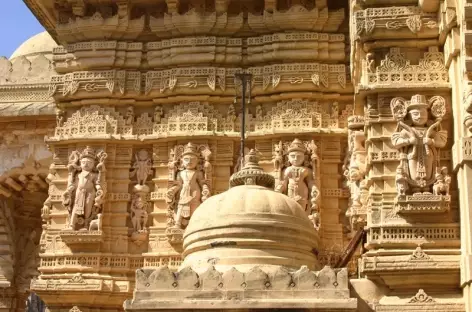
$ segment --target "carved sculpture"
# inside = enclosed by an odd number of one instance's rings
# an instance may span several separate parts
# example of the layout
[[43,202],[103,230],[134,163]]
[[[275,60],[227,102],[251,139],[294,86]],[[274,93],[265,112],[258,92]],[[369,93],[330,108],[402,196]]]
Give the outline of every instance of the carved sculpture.
[[306,212],[314,224],[315,228],[319,229],[319,218],[318,203],[320,195],[319,189],[315,182],[316,180],[316,169],[318,165],[317,149],[316,144],[312,141],[307,147],[300,139],[296,139],[288,146],[286,154],[287,162],[283,171],[279,163],[280,162],[282,142],[274,146],[275,149],[273,162],[276,170],[280,168],[279,173],[279,182],[275,188],[276,191],[287,195],[299,203]]
[[351,230],[356,230],[366,225],[366,197],[368,190],[368,181],[365,179],[367,174],[366,161],[365,135],[363,130],[364,120],[363,116],[351,116],[348,120],[349,131],[348,135],[349,145],[348,143],[349,150],[346,156],[343,168],[346,181],[350,191],[350,204],[346,214],[350,221]]
[[[436,182],[435,172],[439,169],[439,148],[446,146],[447,136],[447,131],[441,129],[441,121],[445,114],[445,102],[444,98],[437,96],[431,97],[428,102],[424,95],[414,95],[409,102],[402,98],[392,98],[391,105],[392,113],[398,123],[396,131],[392,135],[392,142],[393,146],[400,150],[401,156],[400,168],[406,175],[407,181],[412,193],[425,192],[431,192],[431,185]],[[429,111],[435,120],[430,124]]]
[[133,124],[134,120],[134,108],[133,106],[129,106],[127,109],[125,120],[125,125],[129,126]]
[[443,167],[438,171],[435,176],[436,180],[433,186],[433,194],[436,195],[449,195],[449,191],[451,182],[451,178],[448,174],[448,172],[447,167]]
[[161,105],[157,105],[154,110],[154,122],[156,123],[160,123],[163,115],[164,114],[163,109]]
[[133,228],[131,238],[135,243],[140,244],[146,240],[148,234],[147,227],[149,203],[148,201],[150,190],[149,186],[146,185],[146,180],[152,172],[152,161],[148,151],[144,149],[140,149],[135,155],[135,160],[132,169],[130,173],[130,177],[136,176],[137,184],[134,185],[131,205],[130,210],[130,217]]
[[64,111],[61,109],[56,109],[56,121],[57,127],[62,127],[64,124]]
[[88,230],[93,220],[97,219],[97,215],[101,212],[102,206],[105,198],[106,190],[105,171],[106,173],[105,162],[107,157],[106,153],[102,151],[96,154],[94,149],[88,146],[81,152],[76,151],[72,152],[69,158],[68,171],[69,169],[67,189],[63,196],[63,205],[69,210],[69,222],[68,229],[75,230]]
[[446,112],[444,97],[434,96],[428,100],[424,95],[413,95],[410,101],[398,97],[391,100],[392,113],[397,121],[397,127],[392,136],[392,143],[400,152],[400,163],[396,171],[396,182],[397,194],[395,210],[400,213],[415,213],[427,210],[429,213],[449,211],[450,207],[449,185],[451,181],[446,168],[441,168],[439,150],[445,146],[447,141],[447,131],[441,129],[441,122]]
[[136,154],[135,157],[135,161],[133,165],[133,169],[130,173],[130,177],[136,176],[138,184],[139,185],[145,185],[148,177],[152,172],[152,162],[148,151],[144,149],[140,149]]
[[171,180],[167,195],[167,202],[174,215],[172,227],[175,229],[184,229],[188,223],[191,216],[200,204],[210,196],[211,186],[211,165],[209,161],[211,152],[207,146],[198,146],[192,143],[188,143],[185,147],[177,147],[177,149],[171,151],[171,159],[169,167]]

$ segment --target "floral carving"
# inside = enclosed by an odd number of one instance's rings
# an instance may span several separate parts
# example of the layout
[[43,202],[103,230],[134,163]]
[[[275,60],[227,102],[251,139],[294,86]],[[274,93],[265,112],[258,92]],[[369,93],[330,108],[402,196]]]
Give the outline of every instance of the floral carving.
[[92,105],[90,106],[85,106],[73,113],[63,124],[63,126],[57,126],[55,130],[55,137],[50,139],[53,139],[86,137],[88,138],[96,136],[105,136],[115,134],[131,134],[132,125],[127,125],[125,119],[117,112],[112,108],[101,107],[97,105]]
[[[384,37],[395,36],[395,33],[386,33],[384,29],[394,31],[404,28],[408,28],[412,34],[416,34],[421,31],[423,26],[425,26],[429,29],[438,28],[437,16],[433,13],[427,13],[422,11],[419,7],[405,6],[397,6],[393,7],[386,7],[368,8],[364,10],[359,10],[355,12],[354,25],[358,37],[360,37],[364,34],[370,37]],[[375,32],[378,28],[379,32]]]
[[437,51],[437,48],[433,47],[423,55],[425,56],[420,60],[418,65],[412,65],[404,53],[401,53],[399,48],[391,48],[390,51],[381,62],[380,65],[374,68],[371,58],[363,63],[363,78],[362,85],[371,88],[374,86],[377,88],[389,88],[393,85],[400,85],[405,88],[409,88],[421,86],[449,86],[449,77],[444,64],[444,57],[443,53]]
[[423,289],[419,289],[418,293],[409,300],[408,303],[434,303],[435,301],[432,297],[426,294]]

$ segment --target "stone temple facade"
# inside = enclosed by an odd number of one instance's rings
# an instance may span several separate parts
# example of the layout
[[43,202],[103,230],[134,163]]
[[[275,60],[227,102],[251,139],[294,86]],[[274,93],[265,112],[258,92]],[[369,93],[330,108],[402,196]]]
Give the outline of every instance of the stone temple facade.
[[[23,0],[47,31],[24,42],[10,58],[0,57],[0,311],[45,311],[57,312],[172,311],[408,311],[455,312],[472,310],[472,0]],[[243,151],[240,142],[241,132],[245,134]]]

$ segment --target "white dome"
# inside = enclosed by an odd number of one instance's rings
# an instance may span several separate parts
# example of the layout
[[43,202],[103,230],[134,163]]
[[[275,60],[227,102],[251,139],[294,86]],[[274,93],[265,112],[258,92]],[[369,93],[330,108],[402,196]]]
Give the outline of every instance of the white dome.
[[57,44],[47,31],[45,31],[33,36],[20,45],[14,52],[9,59],[12,60],[17,57],[22,56],[28,57],[29,56],[35,56],[41,54],[45,55],[48,54],[52,54],[53,49],[58,46]]
[[271,175],[264,172],[257,162],[256,151],[252,150],[246,157],[247,161],[243,169],[232,176],[230,183],[231,187],[228,191],[211,197],[201,204],[193,214],[185,231],[183,239],[183,254],[184,259],[182,267],[190,266],[196,270],[205,269],[210,262],[217,268],[225,270],[233,267],[242,271],[251,268],[255,265],[268,266],[280,266],[297,269],[304,265],[316,269],[319,265],[315,254],[318,246],[318,234],[302,207],[295,201],[287,196],[276,192],[269,187],[274,185],[274,179]]

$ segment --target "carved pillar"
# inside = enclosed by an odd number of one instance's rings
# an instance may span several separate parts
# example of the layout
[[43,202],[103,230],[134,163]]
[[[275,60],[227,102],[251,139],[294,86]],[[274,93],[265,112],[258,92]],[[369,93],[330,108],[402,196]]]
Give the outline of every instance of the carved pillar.
[[[452,303],[455,295],[454,289],[459,275],[459,234],[457,193],[453,191],[455,183],[451,165],[451,150],[454,121],[451,106],[455,99],[450,93],[450,74],[448,64],[440,50],[443,43],[429,40],[440,36],[447,37],[452,28],[440,27],[442,16],[435,13],[435,1],[421,1],[416,9],[405,7],[393,0],[391,7],[354,6],[352,11],[353,21],[351,44],[353,51],[352,59],[355,63],[352,75],[358,90],[355,112],[364,113],[366,144],[366,180],[369,184],[366,202],[367,222],[365,229],[367,233],[366,251],[362,256],[360,265],[361,275],[376,282],[379,288],[386,286],[395,292],[410,293],[413,302],[424,290],[427,294],[436,289],[435,278],[450,286],[452,290],[443,292]],[[424,279],[418,275],[419,269],[429,273],[430,279]],[[408,277],[412,282],[406,287],[403,280]],[[390,294],[386,293],[383,300],[388,300]],[[421,263],[416,259],[429,259]],[[427,24],[432,26],[428,29],[423,26]],[[418,75],[421,71],[427,75]]]
[[[458,0],[455,7],[443,5],[441,11],[448,12],[445,17],[454,18],[451,24],[452,32],[447,36],[445,50],[448,54],[447,58],[450,62],[450,70],[452,81],[454,86],[452,94],[454,100],[453,111],[455,118],[455,142],[453,152],[454,167],[457,172],[457,178],[459,189],[461,236],[461,275],[460,284],[462,288],[465,307],[465,311],[472,311],[472,205],[471,189],[472,173],[472,154],[471,121],[472,101],[470,84],[472,79],[471,52],[467,47],[472,43],[471,33],[472,7],[467,1]],[[455,21],[456,11],[457,7],[457,25]]]

